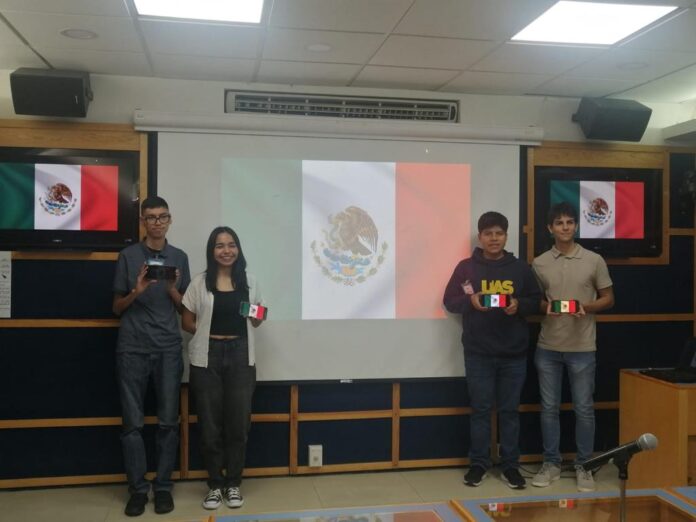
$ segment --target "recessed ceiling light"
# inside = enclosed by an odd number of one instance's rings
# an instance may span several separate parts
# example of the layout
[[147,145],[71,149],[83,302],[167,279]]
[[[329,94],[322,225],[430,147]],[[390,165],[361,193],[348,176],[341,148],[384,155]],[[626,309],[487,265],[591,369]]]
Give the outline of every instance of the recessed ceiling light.
[[249,23],[260,23],[263,7],[263,0],[229,0],[225,1],[215,0],[181,0],[177,1],[169,0],[134,0],[135,6],[139,15],[148,16],[215,21]]
[[69,38],[85,40],[98,38],[98,34],[92,31],[84,29],[73,28],[61,30],[60,34],[64,36]]
[[317,52],[327,52],[331,50],[332,48],[330,45],[322,43],[316,43],[314,44],[310,44],[306,46],[306,49],[310,51]]
[[512,38],[513,41],[521,41],[555,43],[612,45],[677,9],[677,6],[634,5],[569,1],[562,0],[554,5]]

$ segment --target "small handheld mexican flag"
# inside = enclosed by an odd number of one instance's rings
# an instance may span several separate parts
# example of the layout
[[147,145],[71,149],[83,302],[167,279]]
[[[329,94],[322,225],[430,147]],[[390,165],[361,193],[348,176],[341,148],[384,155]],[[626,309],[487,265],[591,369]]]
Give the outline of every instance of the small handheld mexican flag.
[[551,304],[551,308],[552,312],[557,313],[567,313],[571,314],[579,312],[580,308],[578,300],[553,300]]
[[510,296],[505,294],[485,294],[481,296],[481,302],[482,306],[492,308],[504,308],[510,305]]
[[240,313],[243,317],[247,317],[252,318],[265,320],[267,317],[268,308],[260,305],[252,304],[248,302],[242,302],[240,305]]

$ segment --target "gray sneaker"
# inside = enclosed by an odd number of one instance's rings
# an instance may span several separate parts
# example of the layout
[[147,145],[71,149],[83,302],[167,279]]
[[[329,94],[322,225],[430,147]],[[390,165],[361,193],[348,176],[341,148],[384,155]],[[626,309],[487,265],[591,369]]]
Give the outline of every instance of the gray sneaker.
[[532,480],[532,484],[537,487],[547,487],[554,481],[559,480],[561,473],[561,469],[559,465],[549,462],[544,462],[539,470]]
[[580,464],[575,466],[577,482],[577,487],[578,491],[583,492],[587,492],[596,491],[595,482],[591,471],[586,471]]

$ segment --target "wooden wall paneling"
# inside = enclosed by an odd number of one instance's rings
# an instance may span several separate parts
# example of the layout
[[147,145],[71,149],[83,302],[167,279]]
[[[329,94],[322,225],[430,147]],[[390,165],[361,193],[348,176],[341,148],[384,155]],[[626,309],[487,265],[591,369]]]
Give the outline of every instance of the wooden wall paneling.
[[182,480],[183,479],[188,478],[189,468],[189,432],[190,428],[189,423],[189,393],[188,386],[182,385],[180,389],[180,445],[179,449],[180,463],[179,467]]
[[299,399],[299,386],[295,384],[290,387],[290,424],[289,428],[290,435],[289,446],[289,470],[291,475],[298,473],[298,421]]
[[120,319],[2,319],[0,322],[0,328],[111,328],[118,327],[120,323]]
[[[24,419],[0,420],[0,429],[25,429],[48,428],[81,427],[108,426],[121,426],[121,417],[87,417],[85,418],[62,418],[40,419]],[[154,425],[158,423],[157,416],[144,416],[144,424],[149,425]]]
[[118,252],[71,252],[67,251],[63,252],[29,251],[12,251],[12,260],[44,260],[48,258],[52,260],[88,261],[116,261],[118,257]]
[[[139,202],[141,203],[148,195],[148,180],[149,176],[148,169],[148,138],[146,134],[140,134],[140,172],[141,174],[139,180]],[[145,237],[145,229],[142,220],[139,224],[140,237]]]
[[534,222],[535,197],[534,186],[534,170],[537,148],[533,147],[529,147],[527,151],[527,222],[524,226],[524,231],[527,235],[527,261],[530,265],[534,258],[534,246],[535,228],[539,226],[546,226],[543,224]]
[[398,467],[400,456],[400,383],[393,383],[392,388],[392,438],[391,436],[392,464],[393,467]]
[[364,411],[350,411],[328,412],[318,412],[298,413],[298,421],[303,422],[315,422],[349,420],[359,420],[392,418],[393,416],[392,410],[366,410]]
[[141,133],[135,131],[131,125],[123,124],[107,124],[39,121],[35,120],[0,120],[0,146],[9,147],[54,148],[104,150],[121,150],[142,151]]
[[664,162],[665,148],[648,146],[622,144],[554,142],[545,142],[540,146],[535,148],[535,158],[534,165],[539,166],[562,166],[624,168],[645,168],[664,169]]
[[437,408],[409,408],[400,410],[400,417],[415,417],[438,416],[463,415],[469,415],[472,411],[471,407],[441,407]]

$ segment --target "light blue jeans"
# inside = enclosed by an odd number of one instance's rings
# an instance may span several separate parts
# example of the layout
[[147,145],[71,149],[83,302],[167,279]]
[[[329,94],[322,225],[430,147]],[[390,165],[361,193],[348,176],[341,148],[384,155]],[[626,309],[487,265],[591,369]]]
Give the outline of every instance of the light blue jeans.
[[595,424],[593,397],[595,382],[595,371],[596,365],[595,352],[562,352],[536,347],[535,362],[538,374],[541,400],[541,423],[544,461],[560,465],[562,461],[560,450],[560,424],[559,415],[564,367],[567,368],[575,417],[575,435],[577,451],[575,463],[579,464],[591,458],[594,446]]

